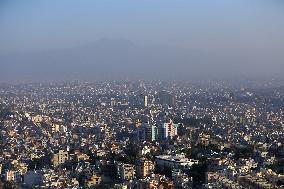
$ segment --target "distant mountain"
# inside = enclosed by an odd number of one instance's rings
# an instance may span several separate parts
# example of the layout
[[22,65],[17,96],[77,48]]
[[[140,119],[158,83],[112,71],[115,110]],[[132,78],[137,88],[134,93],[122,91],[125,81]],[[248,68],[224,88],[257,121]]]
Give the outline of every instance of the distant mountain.
[[73,80],[80,79],[124,79],[128,78],[139,79],[143,78],[148,79],[172,78],[177,75],[190,73],[190,63],[198,59],[198,53],[189,53],[183,50],[171,47],[163,46],[154,46],[148,47],[136,45],[130,41],[121,39],[102,39],[84,46],[61,50],[27,54],[8,56],[0,56],[1,65],[0,76],[0,80],[64,80],[69,79]]
[[[195,77],[208,77],[211,73],[218,75],[226,64],[222,63],[219,58],[207,53],[183,49],[164,45],[156,46],[143,46],[135,44],[130,41],[122,39],[102,39],[95,42],[82,46],[61,50],[43,52],[18,55],[0,56],[0,62],[1,66],[0,75],[1,80],[15,81],[66,80],[94,80],[117,79],[181,79]],[[227,67],[226,72],[229,72]]]

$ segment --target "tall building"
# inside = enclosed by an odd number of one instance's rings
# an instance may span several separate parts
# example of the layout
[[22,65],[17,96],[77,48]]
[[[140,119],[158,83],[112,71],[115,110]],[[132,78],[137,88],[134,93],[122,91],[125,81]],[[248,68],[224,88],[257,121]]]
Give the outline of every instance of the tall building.
[[138,128],[137,133],[137,140],[140,141],[153,141],[157,140],[157,127],[155,125],[151,125],[150,127],[150,125],[146,123],[142,123],[142,125]]
[[172,107],[176,105],[176,97],[175,95],[170,93],[166,91],[161,91],[160,93],[159,91],[157,98],[158,96],[158,102],[162,105],[172,106]]
[[68,152],[66,150],[66,152],[63,150],[59,150],[57,154],[56,152],[53,156],[52,161],[54,167],[56,167],[61,164],[65,163],[69,158]]
[[144,106],[147,107],[148,105],[148,96],[144,96]]
[[151,174],[154,169],[154,165],[153,162],[144,158],[137,160],[136,163],[136,173],[137,177],[142,178],[143,178]]
[[139,104],[139,106],[142,106],[147,107],[148,105],[148,96],[143,94],[141,94],[137,96],[137,101],[135,102]]
[[161,127],[160,125],[158,132],[160,141],[161,140],[164,140],[170,138],[174,138],[172,137],[177,136],[177,131],[179,124],[174,124],[171,119],[168,123],[163,123]]

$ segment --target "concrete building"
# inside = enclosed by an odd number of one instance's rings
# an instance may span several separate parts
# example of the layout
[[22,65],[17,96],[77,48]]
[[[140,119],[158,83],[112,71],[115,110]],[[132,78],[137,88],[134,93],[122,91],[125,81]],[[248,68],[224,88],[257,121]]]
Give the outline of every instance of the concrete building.
[[89,188],[95,186],[99,185],[99,183],[100,185],[102,180],[101,177],[102,176],[94,175],[86,181],[88,182],[86,183]]
[[148,105],[148,96],[144,96],[144,106],[147,107]]
[[169,155],[159,155],[161,156],[157,156],[155,161],[157,165],[162,167],[177,168],[188,168],[192,166],[194,164],[198,164],[199,161],[198,160],[190,159],[187,158],[183,155],[177,155],[173,156]]
[[5,181],[11,181],[16,182],[20,181],[21,177],[20,179],[20,174],[16,171],[15,171],[10,170],[6,172],[5,175]]
[[161,105],[174,106],[176,105],[176,97],[175,95],[170,93],[166,91],[162,91],[158,93],[158,100]]
[[133,180],[135,177],[135,166],[130,164],[126,164],[120,163],[119,165],[118,163],[117,169],[119,177],[123,180]]
[[172,137],[177,136],[177,131],[179,124],[174,124],[171,119],[168,123],[163,123],[163,125],[159,127],[158,133],[160,141],[161,140],[165,140],[169,138],[174,138]]
[[154,165],[153,162],[144,158],[137,160],[136,163],[136,173],[137,177],[142,178],[143,178],[151,174],[154,169]]
[[157,127],[155,125],[151,125],[150,127],[150,125],[146,123],[142,123],[142,124],[137,130],[137,140],[140,141],[153,141],[157,140]]
[[68,152],[66,152],[63,150],[59,150],[57,154],[56,152],[53,156],[52,161],[53,166],[56,167],[61,164],[65,163],[69,158]]

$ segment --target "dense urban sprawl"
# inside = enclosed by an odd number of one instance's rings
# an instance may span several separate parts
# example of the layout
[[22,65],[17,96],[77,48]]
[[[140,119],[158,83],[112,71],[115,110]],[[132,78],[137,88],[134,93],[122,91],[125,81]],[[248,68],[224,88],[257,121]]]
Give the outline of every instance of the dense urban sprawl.
[[90,188],[141,189],[164,189],[219,188],[236,189],[240,188],[263,189],[284,188],[284,88],[267,83],[251,85],[235,85],[220,81],[199,83],[176,82],[124,81],[114,81],[110,82],[68,82],[13,84],[0,84],[0,169],[1,177],[0,188]]

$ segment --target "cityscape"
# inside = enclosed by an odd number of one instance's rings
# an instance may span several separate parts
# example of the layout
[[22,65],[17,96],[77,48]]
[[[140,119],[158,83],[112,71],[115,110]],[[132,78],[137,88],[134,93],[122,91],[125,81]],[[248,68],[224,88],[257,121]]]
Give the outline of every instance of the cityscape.
[[134,188],[140,189],[207,188],[226,188],[230,189],[245,188],[283,188],[284,180],[284,168],[283,164],[284,152],[284,114],[283,110],[284,98],[284,87],[273,87],[273,81],[261,84],[255,84],[255,89],[241,85],[233,85],[222,81],[200,83],[149,81],[112,81],[110,82],[71,82],[37,83],[10,85],[1,85],[0,89],[1,121],[1,186],[5,188]]
[[283,0],[90,0],[0,0],[0,189],[284,189],[284,22]]

